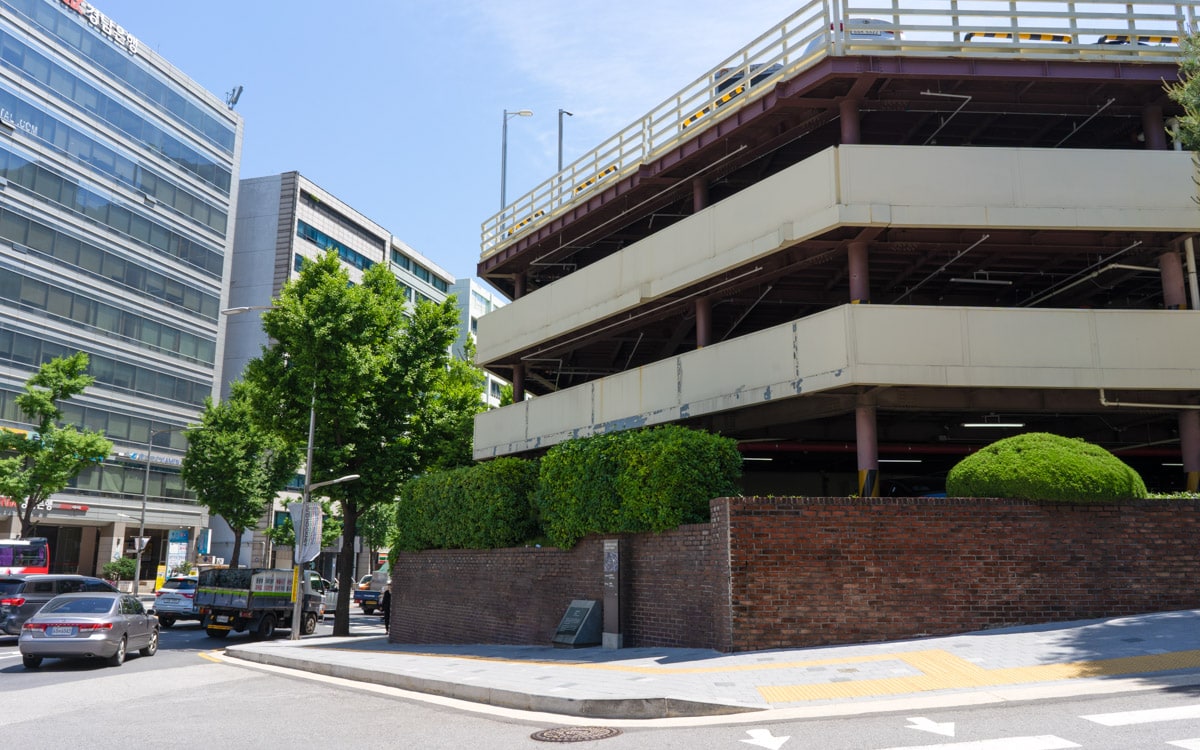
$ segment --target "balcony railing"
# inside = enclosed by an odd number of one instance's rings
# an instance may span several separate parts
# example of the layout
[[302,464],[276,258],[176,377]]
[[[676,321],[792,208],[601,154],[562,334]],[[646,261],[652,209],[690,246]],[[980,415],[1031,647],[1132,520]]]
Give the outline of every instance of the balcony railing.
[[1177,62],[1180,55],[1179,42],[1196,23],[1200,1],[1150,4],[1118,2],[1051,2],[1047,0],[901,0],[873,3],[862,0],[813,0],[721,62],[650,111],[482,223],[481,259],[486,259],[529,232],[582,203],[671,148],[722,121],[771,90],[774,85],[811,66],[827,55],[897,55],[919,57],[966,57]]

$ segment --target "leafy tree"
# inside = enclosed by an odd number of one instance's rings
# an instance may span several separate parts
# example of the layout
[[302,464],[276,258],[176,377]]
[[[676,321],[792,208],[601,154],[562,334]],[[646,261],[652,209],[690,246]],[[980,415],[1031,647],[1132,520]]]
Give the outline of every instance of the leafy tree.
[[1200,150],[1200,34],[1195,32],[1181,40],[1180,81],[1166,85],[1166,90],[1170,98],[1183,107],[1185,114],[1179,118],[1179,127],[1182,144],[1188,150]]
[[260,429],[253,418],[247,386],[235,382],[229,400],[217,403],[207,399],[199,428],[187,432],[188,448],[182,462],[181,473],[186,484],[196,492],[198,502],[226,521],[234,534],[234,545],[229,565],[238,567],[242,535],[246,529],[255,527],[279,490],[283,489],[300,462],[299,452],[278,436]]
[[[314,499],[314,502],[321,502],[323,519],[322,523],[321,548],[333,546],[342,536],[342,524],[340,519],[334,515],[332,503],[327,500]],[[295,533],[290,514],[285,514],[283,521],[277,525],[265,531],[264,535],[271,540],[275,546],[295,547]]]
[[474,342],[468,340],[464,346],[463,358],[451,357],[447,367],[441,371],[425,408],[417,417],[418,440],[425,446],[427,459],[423,470],[446,470],[473,465],[473,434],[474,416],[487,408],[482,398],[486,378],[483,371],[473,365],[475,350]]
[[[422,416],[445,401],[438,390],[444,383],[458,319],[453,303],[418,302],[409,317],[402,288],[384,263],[365,270],[361,282],[353,286],[335,252],[328,252],[319,259],[305,264],[298,277],[286,284],[271,309],[263,314],[263,327],[273,343],[247,366],[244,377],[252,389],[255,414],[270,428],[293,444],[303,444],[308,434],[310,409],[315,413],[314,452],[310,475],[315,483],[356,473],[359,479],[326,487],[323,492],[340,506],[344,529],[358,529],[361,515],[377,504],[392,504],[401,484],[430,463],[433,448],[425,442],[438,432]],[[340,591],[352,591],[353,534],[344,534],[338,560]],[[334,634],[349,635],[349,598],[341,596],[335,612]]]
[[36,427],[35,433],[27,435],[19,431],[0,429],[0,493],[13,499],[17,504],[23,534],[29,537],[33,528],[33,511],[53,494],[63,489],[87,466],[101,461],[111,452],[112,444],[101,432],[77,429],[74,425],[59,425],[63,413],[57,404],[81,393],[95,381],[87,375],[88,357],[82,351],[73,355],[49,360],[26,382],[25,392],[16,398],[18,408]]

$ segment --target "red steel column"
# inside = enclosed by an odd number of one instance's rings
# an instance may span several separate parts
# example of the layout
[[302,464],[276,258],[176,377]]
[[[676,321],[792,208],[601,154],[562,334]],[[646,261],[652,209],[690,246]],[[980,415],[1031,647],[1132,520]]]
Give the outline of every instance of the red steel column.
[[841,127],[841,144],[861,144],[860,114],[859,101],[851,99],[843,99],[839,104]]
[[856,438],[858,469],[858,493],[860,497],[879,497],[878,456],[876,411],[874,406],[858,406],[855,411],[856,425]]
[[867,243],[863,241],[854,241],[849,244],[848,260],[850,288],[850,298],[852,303],[870,303],[869,272]]
[[711,299],[707,297],[701,297],[696,299],[695,303],[696,321],[696,334],[697,348],[702,348],[711,344],[711,331],[712,327],[711,318]]
[[1190,492],[1200,492],[1200,410],[1189,410],[1180,412],[1179,419],[1179,429],[1183,467],[1185,474],[1185,489]]
[[1146,105],[1142,111],[1142,125],[1144,136],[1144,147],[1148,150],[1164,150],[1168,149],[1165,122],[1163,118],[1163,108],[1159,105]]
[[1185,280],[1182,261],[1178,252],[1170,251],[1159,256],[1158,261],[1163,292],[1164,308],[1180,310],[1187,309]]

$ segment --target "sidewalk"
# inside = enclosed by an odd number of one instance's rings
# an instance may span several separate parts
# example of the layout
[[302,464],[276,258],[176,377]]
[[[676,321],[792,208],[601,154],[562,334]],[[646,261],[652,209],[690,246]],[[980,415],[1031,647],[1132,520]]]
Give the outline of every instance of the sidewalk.
[[1108,619],[1002,629],[890,643],[724,654],[702,649],[632,648],[618,650],[486,645],[442,646],[389,644],[384,637],[312,638],[231,644],[225,651],[227,657],[506,708],[602,719],[653,719],[744,714],[762,721],[765,709],[807,716],[839,715],[925,706],[944,706],[1200,684],[1200,609]]

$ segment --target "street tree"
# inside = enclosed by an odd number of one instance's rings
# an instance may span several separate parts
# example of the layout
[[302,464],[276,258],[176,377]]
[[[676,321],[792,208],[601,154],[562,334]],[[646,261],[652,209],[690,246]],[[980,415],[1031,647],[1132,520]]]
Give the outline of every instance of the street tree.
[[61,424],[62,412],[58,404],[84,392],[95,380],[86,374],[89,358],[81,351],[67,357],[59,357],[46,362],[26,382],[24,392],[15,399],[18,409],[36,429],[29,432],[0,428],[0,493],[16,502],[23,536],[32,536],[35,524],[32,513],[53,494],[63,489],[86,467],[100,462],[111,452],[112,444],[101,432]]
[[[338,561],[339,590],[352,591],[354,536],[361,515],[375,505],[392,503],[401,484],[428,463],[427,431],[420,419],[436,400],[458,321],[454,304],[420,301],[408,311],[403,288],[383,263],[364,271],[361,281],[355,285],[333,251],[303,265],[297,278],[287,283],[270,309],[263,314],[263,326],[272,343],[248,365],[243,377],[250,384],[256,417],[293,444],[305,443],[312,413],[314,457],[307,471],[314,483],[354,474],[359,479],[326,487],[323,491],[341,510],[344,530]],[[334,633],[349,635],[349,598],[343,593],[336,607]]]
[[230,398],[219,403],[207,398],[199,427],[186,432],[188,447],[181,464],[181,474],[184,481],[196,493],[198,502],[229,525],[234,535],[234,544],[229,565],[236,568],[239,564],[241,541],[245,530],[255,527],[279,491],[283,489],[300,464],[299,450],[277,435],[260,428],[253,416],[246,385],[238,382],[233,385]]
[[1183,147],[1188,150],[1196,151],[1200,150],[1200,32],[1193,32],[1181,40],[1180,46],[1181,52],[1179,81],[1167,84],[1166,89],[1169,97],[1184,109],[1184,115],[1179,118],[1179,132]]

